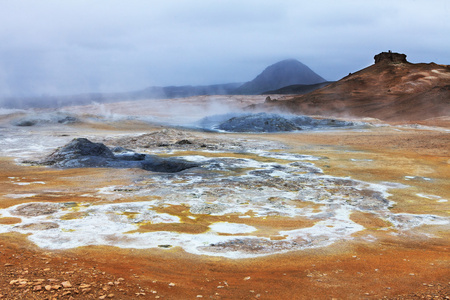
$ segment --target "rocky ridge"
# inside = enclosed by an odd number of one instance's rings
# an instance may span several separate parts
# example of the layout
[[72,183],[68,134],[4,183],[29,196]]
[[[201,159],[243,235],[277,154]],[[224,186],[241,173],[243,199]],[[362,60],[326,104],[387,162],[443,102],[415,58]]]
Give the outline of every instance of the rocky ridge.
[[375,64],[376,64],[384,62],[391,63],[408,63],[408,61],[406,59],[407,56],[405,54],[395,53],[389,51],[387,52],[382,52],[374,56]]
[[450,66],[431,63],[420,63],[416,64],[407,62],[405,54],[389,52],[384,52],[375,56],[375,64],[345,77],[340,80],[308,94],[293,97],[289,100],[266,103],[258,108],[269,110],[278,109],[291,112],[310,115],[339,116],[368,117],[391,121],[416,121],[450,115]]

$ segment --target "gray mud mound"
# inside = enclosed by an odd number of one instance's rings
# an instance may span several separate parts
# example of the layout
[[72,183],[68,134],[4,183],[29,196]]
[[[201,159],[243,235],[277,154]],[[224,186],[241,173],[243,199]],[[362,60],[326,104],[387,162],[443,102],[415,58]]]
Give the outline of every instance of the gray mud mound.
[[[243,139],[235,137],[231,138],[224,135],[211,135],[207,137],[183,130],[173,129],[165,129],[136,136],[128,136],[117,138],[107,138],[103,140],[109,144],[120,146],[116,147],[119,151],[121,146],[136,149],[140,149],[144,150],[151,149],[159,151],[160,150],[209,150],[231,152],[245,152],[252,149],[267,150],[284,149],[287,147],[280,143],[272,141]],[[198,125],[203,128],[202,124]]]
[[303,130],[323,129],[327,129],[339,127],[352,127],[364,124],[355,124],[354,122],[344,121],[333,119],[317,119],[306,116],[294,116],[263,113],[256,114],[248,114],[235,116],[221,121],[217,125],[212,125],[213,120],[220,120],[220,117],[209,117],[201,121],[200,124],[207,125],[214,129],[231,132],[283,132]]
[[59,205],[54,203],[28,203],[30,204],[25,204],[18,207],[14,210],[12,212],[13,215],[24,216],[30,217],[33,216],[49,215],[54,213],[58,211],[59,207]]
[[55,113],[35,114],[30,114],[26,116],[14,121],[13,123],[15,126],[19,126],[23,127],[47,124],[71,124],[81,122],[78,118],[71,114],[60,112]]
[[293,122],[281,116],[274,114],[258,113],[260,114],[254,114],[237,117],[234,117],[222,123],[218,127],[218,129],[226,131],[235,132],[276,132],[291,131],[300,130],[300,128]]
[[38,163],[61,168],[94,168],[98,167],[109,168],[140,168],[148,171],[159,172],[179,172],[189,168],[196,167],[196,164],[181,159],[171,158],[160,158],[156,156],[142,154],[138,153],[118,147],[116,147],[114,152],[102,143],[94,143],[85,138],[76,138],[66,145],[58,149],[43,160]]
[[90,157],[94,157],[100,160],[100,158],[105,159],[114,159],[115,157],[112,151],[102,143],[94,143],[85,138],[76,138],[66,145],[58,149],[49,156],[48,155],[47,159],[44,161],[50,165],[59,164],[66,162],[73,159],[75,160]]

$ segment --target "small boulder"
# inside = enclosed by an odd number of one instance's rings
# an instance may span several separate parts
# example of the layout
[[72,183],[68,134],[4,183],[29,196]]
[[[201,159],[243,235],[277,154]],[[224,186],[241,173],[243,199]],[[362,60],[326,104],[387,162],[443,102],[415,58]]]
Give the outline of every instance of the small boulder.
[[193,144],[192,142],[186,139],[183,139],[178,141],[174,144],[179,145],[189,145]]

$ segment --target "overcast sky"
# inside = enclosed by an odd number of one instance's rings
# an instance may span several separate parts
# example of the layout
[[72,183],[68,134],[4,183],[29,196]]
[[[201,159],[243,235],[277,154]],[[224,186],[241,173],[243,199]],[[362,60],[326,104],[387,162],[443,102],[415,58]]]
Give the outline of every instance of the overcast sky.
[[450,65],[450,1],[446,0],[345,0],[287,1],[273,0],[102,0],[0,0],[0,96],[40,94],[66,94],[82,92],[108,92],[138,90],[153,85],[201,85],[234,82],[244,82],[252,79],[269,65],[287,58],[296,58],[327,80],[337,80],[348,74],[372,64],[374,55],[380,52],[390,50],[407,54],[409,62],[433,62]]

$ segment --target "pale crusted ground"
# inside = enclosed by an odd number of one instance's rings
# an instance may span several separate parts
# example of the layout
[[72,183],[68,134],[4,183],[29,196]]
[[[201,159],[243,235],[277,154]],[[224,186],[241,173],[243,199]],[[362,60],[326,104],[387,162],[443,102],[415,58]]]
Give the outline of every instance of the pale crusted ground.
[[[161,231],[169,231],[187,234],[201,234],[213,224],[220,222],[243,224],[257,228],[256,236],[269,237],[274,244],[282,245],[284,237],[278,232],[311,227],[315,223],[308,217],[258,216],[257,205],[241,219],[238,214],[212,215],[207,212],[220,212],[226,196],[239,197],[247,192],[259,197],[257,189],[242,181],[238,186],[227,180],[220,195],[209,177],[202,173],[197,175],[203,178],[202,188],[209,206],[189,206],[191,202],[177,204],[177,195],[195,198],[189,190],[197,187],[191,182],[184,189],[177,185],[189,181],[189,174],[170,179],[173,184],[172,195],[166,193],[162,180],[159,185],[142,170],[83,169],[59,170],[17,164],[12,158],[27,159],[48,153],[75,137],[82,136],[111,145],[121,145],[137,150],[167,156],[205,156],[219,160],[225,153],[231,163],[256,162],[284,167],[294,162],[275,156],[261,156],[250,151],[256,150],[297,155],[307,155],[321,159],[304,161],[308,165],[293,165],[302,172],[327,175],[375,184],[390,185],[388,200],[396,203],[384,213],[397,215],[398,227],[392,227],[392,222],[372,211],[356,209],[351,211],[350,221],[366,228],[328,246],[299,249],[273,255],[240,259],[193,254],[183,248],[162,244],[157,248],[129,249],[98,245],[58,250],[42,249],[31,243],[23,234],[12,232],[0,234],[0,297],[7,299],[104,299],[108,298],[121,299],[190,299],[201,298],[224,299],[363,299],[395,298],[400,299],[428,298],[443,299],[450,294],[450,242],[449,225],[434,224],[411,227],[406,226],[411,215],[430,215],[446,219],[450,218],[450,133],[444,129],[413,126],[377,127],[362,131],[302,132],[264,135],[260,134],[220,134],[172,129],[131,120],[116,122],[110,119],[106,121],[91,120],[80,124],[21,128],[6,126],[1,136],[16,140],[3,140],[0,181],[0,205],[2,209],[27,202],[62,203],[107,205],[115,203],[170,200],[172,204],[158,207],[155,211],[179,218],[181,223],[156,223],[142,224],[139,229],[143,234]],[[291,189],[299,189],[296,177],[284,181],[286,187],[281,187],[282,181],[258,171],[258,187],[267,194],[274,188],[289,194]],[[271,210],[293,207],[318,212],[324,203],[294,202],[271,195]],[[255,252],[262,251],[266,245],[243,239],[244,244],[219,244],[224,249]],[[0,224],[17,226],[34,212],[19,210],[15,216],[0,216]],[[217,178],[223,176],[237,178],[255,166],[247,166],[239,170],[216,169]],[[83,205],[65,215],[65,220],[83,219]],[[232,226],[219,230],[219,237],[233,237]],[[130,210],[122,220],[133,220],[138,214]],[[45,220],[44,225],[52,227],[55,220]],[[187,139],[191,144],[176,142]],[[111,243],[127,241],[111,239]],[[151,194],[158,189],[161,195]],[[40,233],[39,227],[30,227]],[[15,134],[7,136],[11,129]]]

